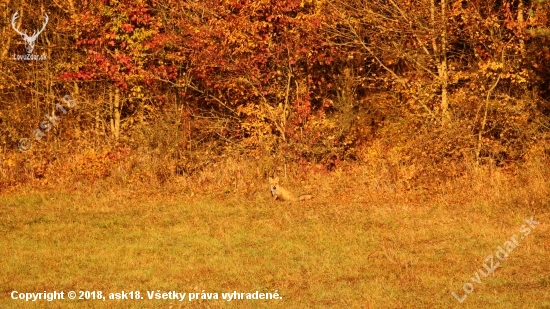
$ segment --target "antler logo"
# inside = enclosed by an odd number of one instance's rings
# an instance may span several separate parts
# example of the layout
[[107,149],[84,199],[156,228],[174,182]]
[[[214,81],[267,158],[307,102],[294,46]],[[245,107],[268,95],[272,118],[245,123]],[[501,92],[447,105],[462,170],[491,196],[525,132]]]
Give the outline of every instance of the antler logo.
[[16,19],[19,18],[19,13],[17,12],[13,14],[11,21],[11,25],[14,30],[20,35],[21,35],[25,43],[25,47],[28,54],[30,54],[33,52],[35,45],[35,41],[45,28],[49,20],[48,16],[45,12],[44,16],[45,20],[43,24],[42,29],[33,31],[33,33],[31,36],[27,35],[26,30],[23,32],[20,31],[16,28],[15,23]]

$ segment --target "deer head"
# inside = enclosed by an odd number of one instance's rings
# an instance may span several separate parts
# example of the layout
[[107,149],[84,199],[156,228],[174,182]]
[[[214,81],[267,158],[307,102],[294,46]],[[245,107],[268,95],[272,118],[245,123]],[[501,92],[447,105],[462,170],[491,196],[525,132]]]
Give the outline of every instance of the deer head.
[[28,54],[30,54],[34,51],[35,41],[40,33],[42,33],[46,26],[49,20],[48,15],[44,13],[45,20],[43,24],[42,29],[38,30],[35,30],[31,36],[27,35],[26,31],[22,32],[17,29],[15,25],[15,20],[19,17],[19,13],[17,12],[13,14],[11,21],[12,28],[20,35],[21,35],[25,43],[25,47]]

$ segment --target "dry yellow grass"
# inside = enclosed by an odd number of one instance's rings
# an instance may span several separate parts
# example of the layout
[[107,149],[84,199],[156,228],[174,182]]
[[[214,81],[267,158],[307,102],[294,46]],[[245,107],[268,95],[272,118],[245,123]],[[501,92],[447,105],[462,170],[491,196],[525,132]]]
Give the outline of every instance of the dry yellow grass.
[[[266,179],[246,179],[252,175],[233,166],[228,174],[216,177],[206,171],[194,182],[183,179],[178,183],[146,186],[108,183],[91,187],[79,185],[63,190],[24,190],[0,196],[0,308],[160,308],[519,308],[550,308],[549,209],[547,172],[538,166],[509,178],[498,171],[473,170],[465,177],[431,190],[412,189],[385,176],[372,177],[371,168],[359,168],[286,179],[291,188],[316,192],[316,198],[308,202],[284,203],[271,201]],[[107,300],[31,302],[10,299],[13,290],[28,292],[84,290],[101,291],[105,294],[122,291],[140,291],[145,300]],[[474,291],[460,304],[451,294],[464,295],[463,287],[485,263],[485,258],[513,236],[531,215],[540,223],[519,244],[491,275],[473,284]],[[221,293],[226,292],[279,292],[282,300],[199,300],[193,301],[147,300],[147,291],[164,291]]]

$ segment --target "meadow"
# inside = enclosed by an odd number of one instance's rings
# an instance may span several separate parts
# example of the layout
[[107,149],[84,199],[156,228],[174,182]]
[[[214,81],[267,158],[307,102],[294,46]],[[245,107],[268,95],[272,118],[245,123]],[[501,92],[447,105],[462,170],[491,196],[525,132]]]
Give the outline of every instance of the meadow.
[[[5,308],[550,308],[550,289],[548,183],[542,170],[509,177],[498,171],[480,170],[435,190],[403,189],[378,179],[366,180],[365,171],[337,171],[327,175],[314,174],[287,180],[287,187],[316,192],[315,199],[302,202],[276,202],[271,199],[266,182],[258,181],[241,190],[232,188],[199,192],[183,180],[162,186],[106,183],[86,184],[76,183],[71,186],[38,190],[28,187],[0,195],[0,288],[0,307]],[[13,291],[24,292],[65,291],[65,300],[27,302],[10,298]],[[222,293],[277,293],[281,299],[261,300],[241,299],[223,300]],[[197,293],[194,300],[149,299],[148,293],[159,292]],[[67,300],[68,291],[101,291],[106,300]],[[519,245],[501,261],[497,252],[515,234]],[[142,299],[110,300],[109,295],[122,292],[140,291]],[[525,236],[526,220],[532,217],[537,222]],[[494,266],[490,266],[489,255],[494,255]]]

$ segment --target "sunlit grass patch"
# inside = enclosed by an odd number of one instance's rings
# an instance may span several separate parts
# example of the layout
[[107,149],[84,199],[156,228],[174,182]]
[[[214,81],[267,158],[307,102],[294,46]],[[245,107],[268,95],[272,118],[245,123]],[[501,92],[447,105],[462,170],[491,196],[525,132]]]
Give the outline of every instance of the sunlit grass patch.
[[528,235],[493,274],[483,279],[461,305],[450,292],[463,293],[462,287],[482,265],[485,258],[520,228],[524,218],[532,215],[533,208],[519,206],[515,209],[492,204],[479,207],[479,201],[466,201],[460,205],[448,204],[457,199],[451,196],[424,200],[421,195],[399,196],[367,200],[358,195],[339,200],[321,196],[304,203],[282,203],[270,201],[268,194],[247,200],[233,195],[187,197],[175,195],[162,197],[122,191],[77,193],[25,193],[0,197],[0,254],[2,258],[0,266],[0,307],[24,307],[23,301],[9,298],[13,290],[28,292],[84,290],[110,292],[139,290],[146,299],[146,291],[208,292],[215,293],[230,292],[278,292],[283,300],[233,300],[202,300],[179,302],[174,300],[60,301],[24,304],[38,308],[125,307],[154,308],[160,307],[289,308],[333,307],[370,308],[445,308],[457,306],[474,307],[521,307],[527,304],[543,304],[548,302],[548,221],[547,205],[539,207],[535,217],[541,224]]

